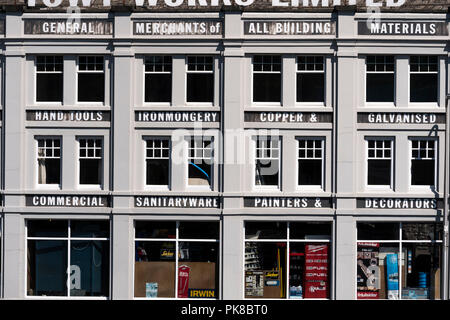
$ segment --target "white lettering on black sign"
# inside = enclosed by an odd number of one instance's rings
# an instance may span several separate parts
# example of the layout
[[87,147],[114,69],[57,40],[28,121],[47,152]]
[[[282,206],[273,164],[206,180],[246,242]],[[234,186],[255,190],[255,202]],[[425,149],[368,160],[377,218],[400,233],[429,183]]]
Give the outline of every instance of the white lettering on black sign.
[[222,22],[218,20],[187,20],[183,21],[169,20],[160,20],[158,21],[140,22],[136,21],[134,24],[133,31],[134,35],[160,35],[164,36],[171,35],[222,35]]
[[32,111],[27,111],[27,120],[30,121],[110,121],[110,111],[62,111],[34,110]]
[[426,124],[445,123],[445,114],[419,113],[358,113],[358,123],[376,123],[399,124]]
[[35,195],[31,196],[26,196],[26,206],[45,207],[108,207],[109,205],[107,196],[102,196],[66,195]]
[[218,112],[209,112],[203,111],[195,112],[197,111],[176,112],[154,111],[136,111],[135,116],[135,121],[142,122],[216,122],[220,121]]
[[244,21],[244,34],[247,35],[335,35],[335,24],[331,21],[292,21]]
[[24,26],[24,33],[27,34],[39,35],[43,34],[50,35],[113,35],[113,22],[109,20],[99,20],[81,19],[80,21],[60,20],[27,19],[26,18]]
[[373,22],[368,25],[366,21],[358,23],[358,35],[414,35],[419,36],[423,35],[428,36],[444,36],[449,34],[446,22],[377,22]]
[[244,117],[245,122],[276,122],[299,123],[315,123],[332,122],[332,113],[326,113],[322,112],[318,113],[310,112],[245,112]]
[[244,207],[265,208],[331,208],[331,202],[329,198],[311,198],[303,197],[305,198],[289,197],[245,197],[244,200]]
[[185,197],[181,196],[177,197],[151,196],[135,196],[135,207],[156,207],[179,208],[219,208],[219,197]]
[[436,209],[442,205],[437,199],[403,198],[400,199],[396,198],[366,198],[362,199],[357,199],[357,208],[387,209]]

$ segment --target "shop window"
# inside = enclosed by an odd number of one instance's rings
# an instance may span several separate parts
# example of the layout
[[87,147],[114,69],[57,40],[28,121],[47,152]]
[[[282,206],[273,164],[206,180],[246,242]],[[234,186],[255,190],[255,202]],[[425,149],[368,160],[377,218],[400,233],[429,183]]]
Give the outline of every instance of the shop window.
[[264,136],[260,136],[256,138],[255,171],[255,186],[262,186],[279,187],[280,171],[280,157],[281,141],[279,137]]
[[103,172],[102,157],[103,152],[102,147],[102,138],[79,138],[79,167],[80,173],[79,183],[82,185],[101,185],[102,183]]
[[324,56],[299,56],[297,59],[297,102],[324,102],[325,92]]
[[438,102],[438,60],[437,56],[410,56],[410,102]]
[[435,184],[435,172],[436,154],[435,156],[436,148],[436,140],[428,140],[413,139],[411,142],[412,149],[411,160],[411,185],[434,186]]
[[193,186],[208,186],[212,189],[212,184],[213,156],[213,141],[212,137],[194,137],[189,140],[188,157],[188,185]]
[[61,140],[58,138],[37,138],[38,150],[37,158],[38,162],[38,184],[61,184]]
[[109,221],[89,220],[78,221],[72,220],[27,220],[27,296],[60,296],[77,297],[81,296],[102,297],[107,297],[109,290]]
[[212,56],[187,56],[187,102],[214,103],[214,66],[213,62],[214,60]]
[[323,173],[324,167],[323,163],[324,155],[324,139],[312,139],[298,138],[298,184],[301,186],[317,186],[322,188],[323,182]]
[[331,251],[330,243],[331,235],[331,223],[323,222],[245,222],[245,258],[244,279],[245,298],[260,298],[317,299],[329,299],[330,295],[329,285],[331,280],[329,276]]
[[36,56],[36,102],[62,102],[63,96],[63,56]]
[[253,102],[270,102],[281,103],[281,56],[261,55],[255,55],[253,58]]
[[371,186],[378,185],[391,186],[392,176],[392,149],[393,141],[389,139],[383,140],[384,139],[367,138],[367,184]]
[[104,61],[104,56],[78,56],[78,102],[104,102],[105,92],[105,84]]
[[145,59],[145,102],[161,102],[170,103],[172,95],[172,56],[147,56]]
[[170,155],[170,142],[168,138],[149,138],[145,140],[146,144],[146,185],[150,185],[169,186]]
[[442,252],[442,223],[368,223],[357,223],[358,232],[357,255],[357,299],[387,299],[391,300],[404,299],[440,299],[441,256]]
[[394,102],[395,84],[395,60],[394,56],[367,56],[366,65],[366,102]]
[[135,282],[134,297],[151,298],[218,298],[219,288],[219,222],[201,222],[139,221],[135,221]]

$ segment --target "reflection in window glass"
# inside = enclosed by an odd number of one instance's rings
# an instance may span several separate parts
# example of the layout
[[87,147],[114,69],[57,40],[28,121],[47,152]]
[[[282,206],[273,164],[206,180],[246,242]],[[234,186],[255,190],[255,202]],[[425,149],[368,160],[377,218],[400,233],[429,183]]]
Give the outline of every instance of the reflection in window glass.
[[[382,224],[358,223],[357,275],[357,299],[387,299],[391,300],[404,299],[440,299],[440,262],[442,243],[441,236],[442,224],[424,223],[405,223],[391,224],[392,228],[397,225],[398,232],[391,232],[389,237],[385,235],[382,239],[375,240],[382,235],[383,228],[388,224]],[[370,239],[374,241],[361,241],[362,234],[365,239]],[[364,228],[364,232],[359,231]]]
[[244,274],[245,298],[278,298],[301,299],[326,299],[330,298],[329,287],[330,253],[331,223],[309,222],[245,222],[245,267]]
[[[27,296],[108,296],[109,292],[109,221],[94,221],[40,220],[27,220]],[[71,232],[73,223],[73,233]]]
[[[219,222],[181,222],[159,221],[136,221],[135,260],[135,297],[156,298],[218,298],[219,288],[219,242],[218,238]],[[203,239],[200,241],[192,241],[192,239]],[[164,237],[168,240],[161,241]],[[191,239],[190,242],[184,239]]]
[[67,291],[66,285],[67,279],[67,241],[63,240],[47,240],[43,241],[39,240],[28,240],[28,253],[27,258],[28,262],[27,287],[27,295],[32,296],[67,296]]
[[358,223],[357,236],[359,240],[399,240],[399,223]]
[[245,225],[245,239],[285,239],[287,236],[286,230],[287,224],[286,222],[247,222]]

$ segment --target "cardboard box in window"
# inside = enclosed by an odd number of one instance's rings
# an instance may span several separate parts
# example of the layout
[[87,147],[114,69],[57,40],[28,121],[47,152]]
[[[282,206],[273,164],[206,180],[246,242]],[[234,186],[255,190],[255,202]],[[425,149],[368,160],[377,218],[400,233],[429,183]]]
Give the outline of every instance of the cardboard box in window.
[[[157,297],[175,297],[175,263],[172,261],[155,261],[151,262],[135,262],[135,297],[146,297],[146,289],[147,283],[158,283]],[[190,267],[189,278],[189,288],[200,289],[214,289],[216,293],[216,263],[206,262],[183,262],[182,264]]]
[[171,261],[153,261],[151,262],[135,262],[135,297],[146,297],[146,283],[158,283],[157,297],[175,297],[175,262]]

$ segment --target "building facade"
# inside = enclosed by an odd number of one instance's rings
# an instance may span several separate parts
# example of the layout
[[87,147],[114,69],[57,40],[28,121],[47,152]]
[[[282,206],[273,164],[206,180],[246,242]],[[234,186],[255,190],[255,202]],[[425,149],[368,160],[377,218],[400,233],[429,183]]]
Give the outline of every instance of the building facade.
[[356,6],[271,11],[259,6],[245,10],[148,10],[121,6],[100,10],[83,9],[79,16],[60,10],[6,6],[1,16],[1,150],[2,212],[1,221],[1,290],[3,299],[71,298],[93,299],[448,299],[448,170],[449,22],[448,3],[389,10],[383,7],[381,14]]

